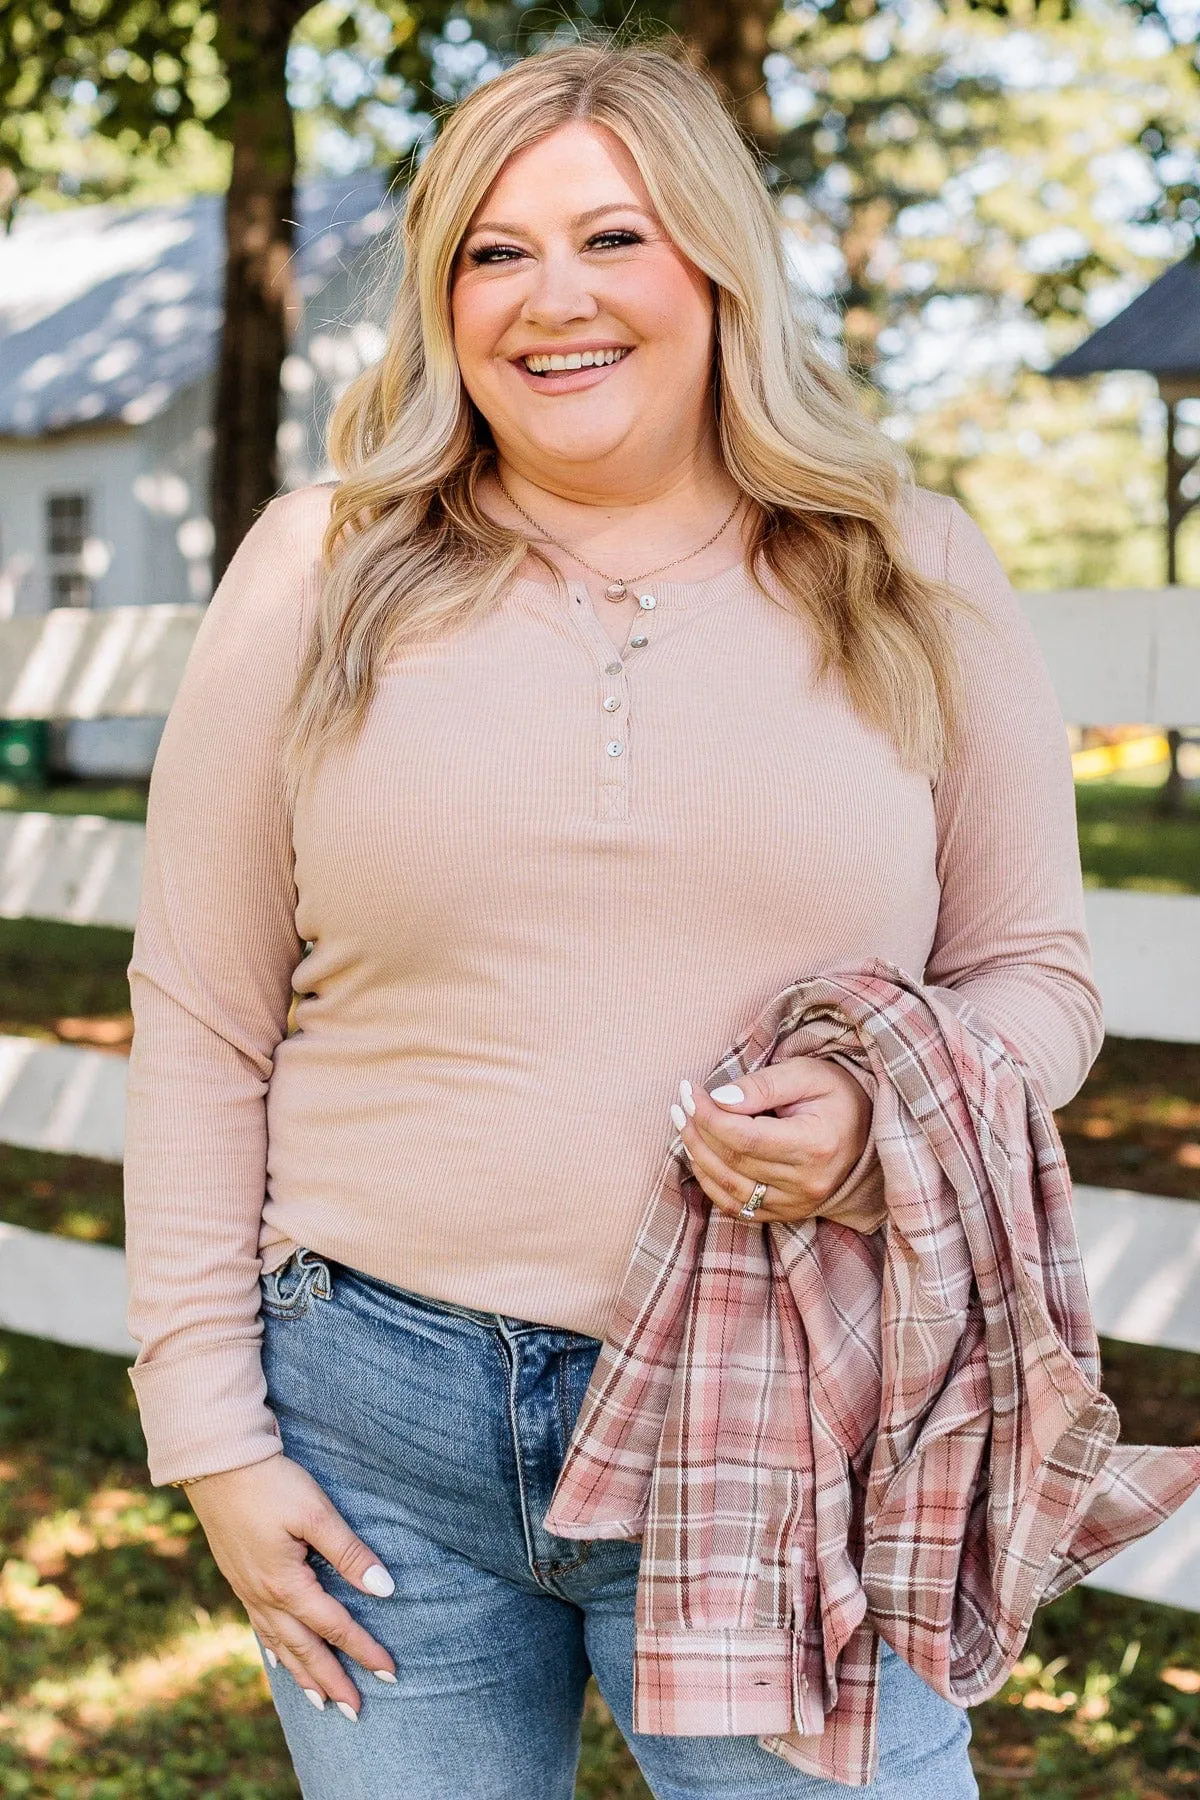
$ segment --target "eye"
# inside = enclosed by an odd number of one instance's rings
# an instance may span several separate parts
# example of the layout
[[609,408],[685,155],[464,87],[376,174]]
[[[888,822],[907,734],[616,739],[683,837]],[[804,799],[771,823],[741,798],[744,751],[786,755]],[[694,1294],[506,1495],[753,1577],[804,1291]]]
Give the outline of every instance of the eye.
[[472,248],[468,253],[468,261],[477,266],[502,263],[517,259],[524,253],[515,246],[503,244],[484,244]]
[[622,247],[644,243],[643,237],[635,231],[625,228],[612,228],[593,235],[587,242],[587,247],[602,249]]

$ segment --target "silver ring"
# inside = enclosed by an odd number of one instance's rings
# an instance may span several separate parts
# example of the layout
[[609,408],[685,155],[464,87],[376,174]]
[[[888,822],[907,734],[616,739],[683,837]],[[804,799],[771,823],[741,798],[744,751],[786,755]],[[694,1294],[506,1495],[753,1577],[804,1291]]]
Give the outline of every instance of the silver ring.
[[741,1219],[752,1221],[765,1198],[768,1190],[766,1184],[762,1182],[756,1183],[750,1196],[737,1215]]

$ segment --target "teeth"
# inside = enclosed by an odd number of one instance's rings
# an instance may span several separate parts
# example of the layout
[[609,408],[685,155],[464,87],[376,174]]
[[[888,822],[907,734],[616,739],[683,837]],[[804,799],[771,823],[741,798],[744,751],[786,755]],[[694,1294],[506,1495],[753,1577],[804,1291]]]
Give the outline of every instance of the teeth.
[[627,347],[616,347],[607,349],[563,354],[539,354],[529,355],[524,358],[525,365],[531,373],[542,374],[550,372],[571,371],[586,367],[609,365],[621,359],[627,352]]

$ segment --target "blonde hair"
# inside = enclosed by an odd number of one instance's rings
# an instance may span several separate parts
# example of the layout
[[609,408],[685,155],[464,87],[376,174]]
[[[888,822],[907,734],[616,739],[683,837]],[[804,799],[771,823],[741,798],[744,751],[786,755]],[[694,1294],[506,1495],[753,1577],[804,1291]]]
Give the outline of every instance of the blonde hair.
[[904,558],[897,520],[904,479],[898,453],[862,409],[854,384],[824,360],[796,313],[773,204],[752,156],[709,83],[667,49],[599,43],[553,49],[530,56],[471,94],[452,114],[410,187],[400,246],[402,265],[385,352],[344,394],[331,419],[330,454],[339,476],[325,542],[327,570],[319,611],[293,696],[287,759],[293,785],[320,747],[361,724],[382,662],[401,645],[451,631],[496,604],[529,549],[525,538],[491,520],[479,504],[479,482],[495,458],[461,383],[451,334],[450,287],[456,256],[472,217],[509,157],[568,121],[587,120],[612,131],[632,155],[671,241],[714,283],[717,342],[714,399],[721,451],[730,477],[757,506],[750,567],[769,569],[816,634],[821,674],[840,676],[851,705],[893,740],[904,765],[936,773],[953,730],[957,683],[949,626],[952,591],[919,575]]

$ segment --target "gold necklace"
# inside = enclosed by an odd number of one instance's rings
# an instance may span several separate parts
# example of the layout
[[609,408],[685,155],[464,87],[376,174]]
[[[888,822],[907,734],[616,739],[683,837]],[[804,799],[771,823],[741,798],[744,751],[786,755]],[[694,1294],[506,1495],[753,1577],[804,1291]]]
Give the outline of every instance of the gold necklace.
[[606,583],[604,596],[613,603],[619,603],[626,597],[628,590],[639,582],[697,555],[715,543],[731,524],[742,503],[743,496],[739,493],[732,509],[718,529],[700,545],[684,554],[652,568],[639,575],[627,578],[613,577],[589,562],[552,534],[517,502],[496,470],[496,481],[509,503],[541,536],[591,572],[601,577]]

